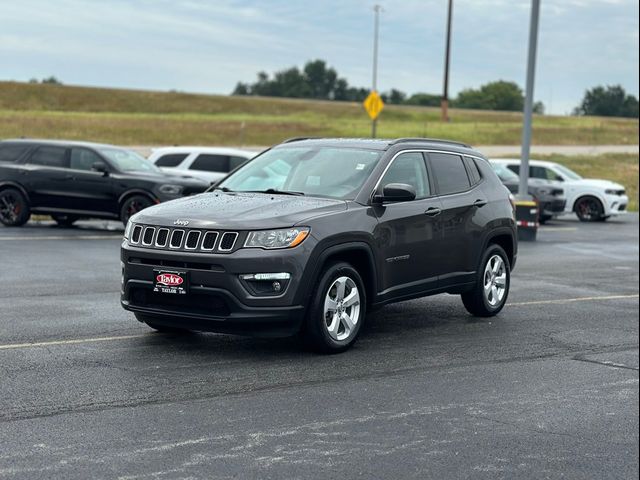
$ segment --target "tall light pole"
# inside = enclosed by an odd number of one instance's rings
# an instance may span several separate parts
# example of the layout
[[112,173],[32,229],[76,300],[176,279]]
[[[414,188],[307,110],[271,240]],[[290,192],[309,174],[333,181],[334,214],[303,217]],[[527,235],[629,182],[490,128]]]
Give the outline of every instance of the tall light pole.
[[[374,7],[374,32],[373,55],[373,61],[372,84],[372,91],[375,92],[377,91],[377,78],[378,56],[378,47],[379,25],[379,14],[382,8],[378,3]],[[377,117],[372,120],[372,138],[376,138]]]
[[522,138],[520,181],[518,195],[519,199],[528,199],[529,160],[532,124],[533,100],[534,85],[538,30],[540,4],[540,0],[532,0],[531,9],[528,57],[525,99]]
[[448,0],[447,26],[446,30],[445,51],[444,79],[443,94],[441,101],[441,113],[443,121],[449,121],[448,112],[448,91],[449,77],[450,55],[451,32],[452,18],[453,0]]

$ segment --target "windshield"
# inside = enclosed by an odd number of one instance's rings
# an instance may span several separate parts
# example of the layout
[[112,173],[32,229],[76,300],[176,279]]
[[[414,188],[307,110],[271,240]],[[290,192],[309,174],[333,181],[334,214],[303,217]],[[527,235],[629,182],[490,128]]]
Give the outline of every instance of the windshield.
[[491,165],[493,169],[500,179],[500,180],[504,182],[515,181],[519,181],[519,176],[503,164],[492,163]]
[[143,172],[151,172],[158,173],[162,171],[159,168],[136,153],[132,151],[118,148],[98,148],[98,151],[108,159],[118,170],[126,172],[130,171]]
[[307,195],[318,196],[340,199],[353,199],[356,195],[380,158],[381,152],[361,149],[326,147],[287,147],[269,150],[248,163],[218,185],[217,188],[225,188],[231,191],[268,191],[295,192]]
[[565,178],[565,179],[574,180],[578,180],[582,179],[582,177],[576,173],[569,169],[559,164],[555,164],[554,166],[556,170],[562,174]]

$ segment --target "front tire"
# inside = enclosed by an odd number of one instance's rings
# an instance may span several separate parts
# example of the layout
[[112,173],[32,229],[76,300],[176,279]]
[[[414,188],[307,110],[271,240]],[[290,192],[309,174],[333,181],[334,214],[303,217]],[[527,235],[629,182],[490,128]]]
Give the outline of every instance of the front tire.
[[330,264],[324,269],[316,286],[315,292],[311,300],[303,335],[308,345],[315,350],[322,353],[340,353],[351,347],[356,341],[366,315],[366,294],[363,282],[358,272],[349,264],[345,262],[338,262]]
[[574,210],[580,221],[587,222],[594,222],[601,221],[604,217],[604,208],[600,200],[592,196],[586,196],[577,200],[574,206]]
[[29,219],[31,214],[29,205],[25,196],[18,189],[8,188],[0,191],[0,223],[9,227],[15,227],[24,225]]
[[493,244],[488,247],[483,256],[477,276],[476,283],[472,290],[464,293],[461,296],[464,305],[468,312],[475,316],[482,317],[490,317],[496,315],[501,311],[505,304],[508,296],[510,284],[510,266],[508,258],[504,250],[499,245]]
[[130,217],[142,210],[152,205],[152,201],[148,197],[141,195],[135,195],[128,198],[124,201],[122,205],[120,215],[120,219],[126,227],[128,221]]

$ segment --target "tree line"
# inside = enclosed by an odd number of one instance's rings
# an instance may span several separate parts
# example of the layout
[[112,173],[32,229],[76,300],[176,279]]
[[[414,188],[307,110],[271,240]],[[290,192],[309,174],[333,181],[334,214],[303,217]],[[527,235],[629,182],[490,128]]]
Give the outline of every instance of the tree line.
[[[352,86],[323,60],[314,60],[306,63],[303,68],[293,67],[278,71],[271,76],[263,71],[258,73],[256,82],[251,83],[238,82],[232,94],[314,99],[362,102],[370,92],[369,88]],[[450,106],[459,108],[512,111],[522,111],[524,106],[524,93],[517,83],[503,80],[498,80],[483,85],[476,89],[470,88],[460,91],[456,97],[450,100]],[[621,86],[598,86],[586,92],[583,100],[573,113],[579,115],[638,117],[638,100],[633,96],[627,94]],[[435,107],[440,105],[441,95],[420,92],[409,95],[402,91],[394,88],[380,94],[383,100],[387,104],[428,106]],[[534,113],[544,114],[544,103],[534,102]]]

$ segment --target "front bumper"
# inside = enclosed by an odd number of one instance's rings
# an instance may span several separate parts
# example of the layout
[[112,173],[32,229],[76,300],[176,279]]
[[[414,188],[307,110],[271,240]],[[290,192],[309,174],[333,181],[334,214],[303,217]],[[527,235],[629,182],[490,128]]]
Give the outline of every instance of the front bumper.
[[[121,305],[127,310],[152,317],[154,323],[193,330],[243,334],[257,336],[288,336],[296,333],[301,327],[305,311],[301,286],[307,252],[304,244],[297,248],[289,250],[268,251],[257,249],[241,249],[229,254],[211,254],[155,250],[131,246],[125,241],[121,248],[122,278]],[[292,276],[282,294],[258,297],[252,294],[240,278],[245,273],[287,272]],[[155,293],[153,289],[155,270],[178,270],[186,273],[189,279],[189,292],[185,295]]]
[[629,201],[628,195],[607,195],[606,198],[607,208],[606,215],[617,215],[626,213],[627,208]]
[[540,201],[539,206],[541,214],[551,216],[555,216],[559,215],[563,213],[566,207],[566,199],[562,198],[563,199],[555,199],[544,201]]

